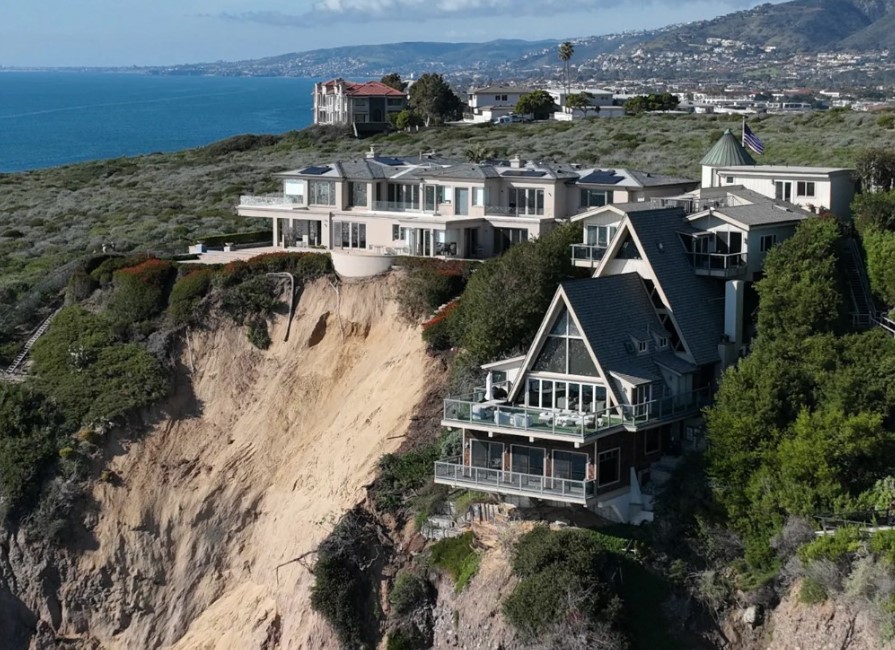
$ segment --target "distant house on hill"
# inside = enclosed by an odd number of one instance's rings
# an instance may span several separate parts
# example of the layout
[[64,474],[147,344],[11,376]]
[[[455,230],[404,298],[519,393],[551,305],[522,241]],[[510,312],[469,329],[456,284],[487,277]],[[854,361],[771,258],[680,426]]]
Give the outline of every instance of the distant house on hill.
[[532,89],[524,87],[490,85],[485,87],[470,89],[467,96],[468,112],[467,117],[475,122],[489,122],[513,112],[521,96],[532,91]]
[[407,97],[405,93],[377,81],[358,83],[339,78],[315,84],[314,91],[314,124],[353,126],[356,135],[364,135],[384,131],[389,127],[388,116],[404,110],[407,104]]

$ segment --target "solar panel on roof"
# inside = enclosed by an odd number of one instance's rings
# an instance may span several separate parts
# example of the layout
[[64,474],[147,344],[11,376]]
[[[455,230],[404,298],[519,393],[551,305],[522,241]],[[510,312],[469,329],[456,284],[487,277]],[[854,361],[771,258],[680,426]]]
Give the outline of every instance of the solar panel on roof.
[[376,156],[375,161],[386,165],[393,166],[399,166],[404,164],[404,161],[398,159],[393,157],[384,157]]
[[622,176],[617,175],[614,170],[595,170],[583,178],[579,179],[579,183],[595,184],[614,185],[624,180]]
[[516,171],[515,170],[503,172],[503,176],[520,177],[542,177],[546,175],[546,172],[541,171],[525,170]]
[[331,171],[332,168],[329,166],[312,166],[304,169],[298,172],[302,174],[313,175],[321,175]]

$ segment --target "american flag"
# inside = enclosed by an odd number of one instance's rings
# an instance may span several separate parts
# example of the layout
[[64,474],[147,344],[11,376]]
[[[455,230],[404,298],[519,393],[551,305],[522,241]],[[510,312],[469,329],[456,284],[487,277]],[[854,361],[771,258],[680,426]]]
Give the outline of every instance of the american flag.
[[764,151],[764,144],[752,131],[744,121],[743,128],[743,144],[753,150],[757,154],[761,155]]

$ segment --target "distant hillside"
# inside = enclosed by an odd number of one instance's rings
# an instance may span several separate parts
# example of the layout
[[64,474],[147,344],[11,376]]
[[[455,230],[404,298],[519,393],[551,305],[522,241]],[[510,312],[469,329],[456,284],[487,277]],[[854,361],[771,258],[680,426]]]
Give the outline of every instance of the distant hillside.
[[895,0],[794,0],[780,4],[764,4],[752,9],[725,15],[712,20],[687,24],[658,33],[647,45],[652,49],[670,49],[682,43],[702,42],[711,37],[737,40],[760,46],[773,46],[785,51],[812,51],[836,49],[846,47],[857,49],[876,49],[883,40],[895,44],[895,34],[892,30]]
[[[682,56],[706,50],[706,39],[715,38],[743,42],[742,50],[737,54],[737,62],[745,63],[761,59],[772,46],[779,55],[842,50],[855,51],[878,50],[895,47],[895,0],[795,0],[780,4],[767,4],[704,21],[672,26],[657,30],[575,38],[574,65],[606,70],[605,62],[616,57],[629,58],[639,52],[650,53],[674,52]],[[557,41],[498,40],[482,43],[405,42],[392,44],[349,46],[294,53],[248,61],[195,64],[149,69],[154,74],[206,74],[233,75],[373,78],[395,71],[405,76],[435,71],[466,80],[486,81],[491,78],[555,77],[560,64],[556,54]],[[672,78],[678,73],[649,62],[644,67],[636,62],[625,71],[646,67],[643,73]]]

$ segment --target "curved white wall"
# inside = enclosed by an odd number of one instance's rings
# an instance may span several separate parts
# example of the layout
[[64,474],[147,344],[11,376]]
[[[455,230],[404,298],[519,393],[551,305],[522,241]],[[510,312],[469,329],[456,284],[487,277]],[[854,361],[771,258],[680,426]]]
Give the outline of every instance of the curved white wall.
[[340,276],[352,278],[370,277],[384,273],[390,269],[395,257],[382,255],[373,255],[359,252],[355,253],[332,250],[331,255],[335,270]]

